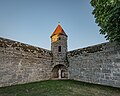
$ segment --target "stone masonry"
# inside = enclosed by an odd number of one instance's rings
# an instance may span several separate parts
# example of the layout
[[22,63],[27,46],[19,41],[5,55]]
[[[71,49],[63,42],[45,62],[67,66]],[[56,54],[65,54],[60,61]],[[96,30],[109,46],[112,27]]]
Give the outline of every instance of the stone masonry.
[[40,48],[32,46],[18,42],[9,40],[7,39],[0,38],[0,87],[5,86],[13,85],[18,84],[31,82],[43,80],[46,80],[50,78],[50,74],[52,69],[51,70],[52,53],[50,51]]
[[120,87],[120,45],[115,43],[103,43],[98,45],[92,46],[85,48],[80,49],[68,52],[68,56],[69,66],[69,71],[70,77],[68,78],[72,79],[87,82],[92,83],[105,85],[117,87]]
[[51,36],[51,51],[37,47],[11,40],[0,37],[0,87],[9,86],[13,85],[26,83],[44,80],[53,79],[72,79],[80,81],[98,84],[106,85],[120,88],[120,43],[114,43],[116,42],[110,43],[105,43],[87,47],[71,51],[67,51],[67,37],[68,37],[60,25],[58,25],[56,29]]

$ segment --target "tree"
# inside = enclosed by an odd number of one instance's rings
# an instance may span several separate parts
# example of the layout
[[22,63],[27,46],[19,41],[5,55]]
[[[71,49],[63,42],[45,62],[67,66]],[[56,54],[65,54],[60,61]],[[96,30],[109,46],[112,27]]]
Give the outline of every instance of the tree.
[[90,2],[93,7],[94,7],[94,9],[92,13],[96,19],[96,23],[98,23],[98,27],[99,26],[101,27],[99,31],[101,32],[99,33],[105,35],[105,38],[110,41],[115,41],[120,42],[120,0],[91,0],[91,2]]

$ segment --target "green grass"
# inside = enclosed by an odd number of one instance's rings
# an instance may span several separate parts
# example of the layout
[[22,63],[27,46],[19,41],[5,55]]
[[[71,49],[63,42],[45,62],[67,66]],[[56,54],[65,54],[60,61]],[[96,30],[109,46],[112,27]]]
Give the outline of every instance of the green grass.
[[72,80],[49,80],[45,81],[42,81],[33,83],[17,85],[13,86],[0,88],[0,96],[120,96],[120,88],[116,88],[105,86],[98,85],[86,83]]

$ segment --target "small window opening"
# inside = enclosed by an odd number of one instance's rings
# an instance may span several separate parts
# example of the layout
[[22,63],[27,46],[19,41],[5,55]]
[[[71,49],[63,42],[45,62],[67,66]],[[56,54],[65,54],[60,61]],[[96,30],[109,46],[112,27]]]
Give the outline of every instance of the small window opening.
[[61,52],[61,46],[58,46],[58,52]]
[[59,40],[61,40],[61,37],[59,37]]

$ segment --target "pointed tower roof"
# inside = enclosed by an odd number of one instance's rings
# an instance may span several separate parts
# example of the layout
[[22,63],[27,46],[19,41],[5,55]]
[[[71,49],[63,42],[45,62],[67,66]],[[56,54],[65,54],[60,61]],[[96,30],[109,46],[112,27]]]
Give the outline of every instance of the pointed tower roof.
[[62,28],[59,22],[58,25],[54,32],[52,33],[51,37],[55,35],[63,35],[67,36],[67,35]]

